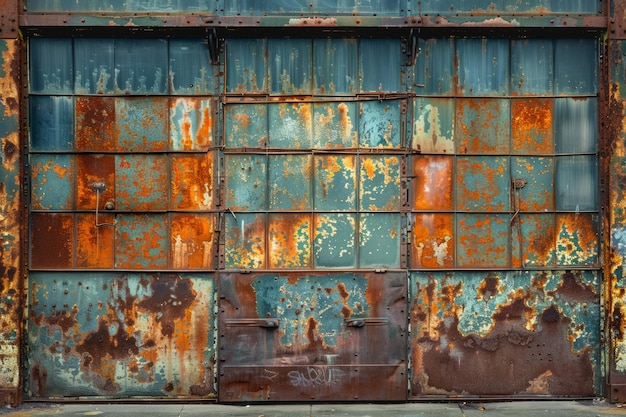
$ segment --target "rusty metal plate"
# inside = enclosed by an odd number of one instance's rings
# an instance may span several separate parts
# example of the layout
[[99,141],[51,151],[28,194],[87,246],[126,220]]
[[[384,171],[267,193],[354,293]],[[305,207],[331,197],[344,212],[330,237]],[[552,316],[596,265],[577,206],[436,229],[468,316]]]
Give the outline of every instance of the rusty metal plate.
[[399,211],[400,207],[400,186],[401,158],[398,156],[360,156],[359,182],[359,209],[365,211]]
[[426,268],[435,268],[439,269],[448,268],[453,268],[455,264],[455,236],[454,217],[452,214],[434,213],[417,213],[412,215],[411,244],[411,260],[410,267],[415,269]]
[[75,246],[76,258],[75,264],[76,268],[102,269],[103,268],[110,269],[114,268],[115,236],[115,215],[110,213],[99,213],[97,219],[95,214],[76,214],[76,246]]
[[511,237],[511,245],[512,267],[516,268],[523,267],[554,267],[556,263],[556,239],[555,218],[554,214],[519,214],[512,220]]
[[357,147],[357,137],[358,133],[356,129],[357,111],[357,104],[353,102],[330,102],[326,103],[314,103],[313,148],[318,149],[349,149]]
[[511,152],[517,154],[550,154],[554,152],[554,137],[553,133],[554,129],[553,122],[554,118],[553,111],[554,100],[550,99],[541,99],[526,98],[518,100],[511,100]]
[[168,208],[168,188],[169,183],[168,172],[168,161],[166,155],[133,154],[115,155],[116,171],[115,175],[116,207],[120,210],[163,210]]
[[72,155],[62,154],[39,154],[30,156],[31,172],[31,208],[37,210],[66,210],[74,208],[74,159]]
[[413,121],[413,127],[411,148],[421,153],[454,154],[455,101],[453,99],[431,98],[414,98]]
[[30,124],[30,151],[68,151],[73,149],[74,145],[74,102],[71,97],[57,96],[29,96]]
[[510,247],[509,243],[510,223],[510,216],[502,214],[469,214],[462,213],[457,214],[456,245],[457,267],[466,268],[504,268],[510,266]]
[[410,382],[410,397],[447,396],[596,396],[601,391],[602,371],[600,340],[601,316],[599,275],[596,271],[548,272],[416,272],[410,274],[410,318],[411,330],[410,347],[413,370]]
[[285,149],[309,149],[312,147],[313,127],[313,107],[311,103],[273,103],[268,105],[269,146],[272,148]]
[[316,210],[328,210],[332,211],[343,210],[355,210],[356,206],[356,195],[357,185],[355,159],[355,155],[314,155],[315,179],[314,186],[314,206]]
[[406,273],[373,274],[369,273],[306,274],[292,273],[288,274],[221,274],[220,280],[219,323],[219,401],[287,401],[374,400],[399,401],[406,400],[406,352],[407,322]]
[[356,215],[345,213],[327,213],[314,215],[314,247],[313,251],[314,261],[314,266],[320,268],[356,268]]
[[229,213],[225,215],[225,234],[224,267],[227,269],[262,269],[266,267],[266,217],[261,214]]
[[172,154],[171,159],[170,208],[176,210],[206,210],[213,209],[215,205],[215,195],[216,191],[213,177],[214,173],[214,156],[213,152],[208,152],[201,154]]
[[509,153],[510,133],[510,100],[492,99],[458,99],[456,106],[456,115],[457,119],[455,123],[456,131],[454,136],[457,154],[504,154]]
[[170,236],[171,234],[170,266],[175,269],[213,269],[215,266],[216,252],[216,219],[214,214],[192,214],[172,213],[171,217]]
[[468,211],[508,211],[510,206],[510,197],[509,193],[511,180],[508,175],[509,171],[509,158],[496,156],[471,156],[469,157],[458,157],[456,161],[456,204],[457,210]]
[[117,222],[115,226],[115,268],[140,269],[149,269],[166,268],[168,263],[168,254],[170,246],[168,240],[169,222],[167,216],[162,214],[118,214],[116,218]]
[[[29,282],[28,330],[30,339],[27,361],[30,371],[27,381],[27,396],[32,399],[50,397],[103,396],[121,398],[134,396],[200,398],[214,398],[215,389],[213,384],[215,359],[214,336],[215,317],[214,313],[215,287],[213,276],[209,274],[109,273],[57,273],[31,272]],[[189,323],[193,323],[193,331],[189,330]]]
[[72,268],[73,262],[75,248],[74,237],[74,216],[71,214],[49,213],[31,213],[30,236],[30,255],[31,253],[30,266],[33,269],[53,269]]
[[453,209],[453,202],[454,195],[453,190],[454,156],[441,156],[419,155],[411,157],[412,165],[411,192],[411,205],[412,209],[418,211],[427,210],[440,211]]
[[[168,149],[169,118],[168,103],[166,98],[151,98],[115,98],[115,106],[117,145],[117,151],[136,151],[151,152],[164,151]],[[177,143],[176,138],[172,138],[173,142]],[[182,143],[183,149],[186,143]],[[187,138],[182,137],[183,141]]]
[[401,225],[400,213],[365,213],[360,215],[359,232],[359,254],[358,259],[360,268],[401,268],[400,261],[401,256],[400,249]]
[[[105,207],[108,202],[115,204],[115,156],[104,154],[89,154],[76,154],[76,189],[77,209],[95,211],[97,203],[98,205],[98,210],[105,210]],[[93,187],[93,183],[102,183],[105,185],[104,189],[97,189]]]
[[406,102],[398,100],[384,101],[359,101],[359,146],[367,148],[400,148],[400,115],[402,106],[406,107]]
[[598,266],[599,259],[598,248],[599,219],[597,214],[591,213],[563,213],[556,216],[557,237],[556,250],[557,266]]
[[224,107],[225,121],[225,141],[226,147],[233,148],[265,148],[268,143],[268,135],[267,104],[237,104],[227,105]]
[[273,269],[296,268],[311,267],[311,257],[312,227],[311,214],[269,214],[268,237],[268,250],[269,268]]
[[104,152],[116,150],[117,144],[115,124],[116,111],[116,99],[107,97],[76,97],[76,149],[79,151],[97,151]]
[[169,104],[170,108],[170,135],[171,149],[174,151],[205,151],[213,145],[213,121],[212,104],[211,99],[189,98],[177,98],[171,100]]
[[311,179],[313,167],[313,159],[311,155],[270,155],[269,160],[268,184],[269,192],[269,210],[310,210],[312,205]]
[[509,41],[505,39],[468,38],[466,39],[457,39],[456,44],[457,48],[458,94],[464,96],[480,96],[484,95],[497,96],[508,96],[509,88]]
[[242,210],[249,211],[266,209],[267,205],[267,184],[266,171],[267,173],[266,158],[264,155],[226,155],[224,164],[226,176],[225,187],[225,204],[227,208],[235,211]]
[[554,45],[552,40],[538,39],[515,39],[511,41],[511,93],[514,95],[522,95],[526,96],[533,95],[539,96],[544,95],[551,95],[554,90]]

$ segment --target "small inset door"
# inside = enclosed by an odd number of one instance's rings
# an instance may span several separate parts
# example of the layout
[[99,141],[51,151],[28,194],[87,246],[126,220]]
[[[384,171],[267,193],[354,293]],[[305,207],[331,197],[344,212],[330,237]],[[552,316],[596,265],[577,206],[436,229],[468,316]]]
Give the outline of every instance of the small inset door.
[[406,272],[372,273],[290,273],[222,274],[219,285],[219,400],[223,402],[262,401],[404,401],[407,397],[407,283]]

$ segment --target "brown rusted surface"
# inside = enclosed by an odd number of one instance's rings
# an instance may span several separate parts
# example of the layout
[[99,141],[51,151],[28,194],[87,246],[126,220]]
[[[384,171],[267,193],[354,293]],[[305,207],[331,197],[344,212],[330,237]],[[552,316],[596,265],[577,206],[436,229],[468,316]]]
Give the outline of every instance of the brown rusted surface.
[[219,393],[221,401],[314,400],[406,400],[406,277],[404,273],[373,274],[369,273],[293,273],[269,274],[226,274],[221,276],[219,312],[220,322],[219,350],[221,361],[219,379]]
[[70,214],[34,213],[31,216],[31,224],[30,228],[31,234],[30,253],[32,253],[30,263],[32,268],[71,268],[73,264],[74,244],[74,216]]
[[512,152],[522,154],[550,154],[553,150],[553,101],[549,99],[523,99],[523,100],[511,100],[511,130]]
[[591,340],[598,337],[599,332],[591,316],[598,316],[598,286],[595,276],[585,273],[572,271],[558,274],[544,272],[528,273],[516,277],[515,273],[478,273],[461,278],[456,274],[423,274],[412,278],[415,291],[411,309],[413,375],[411,379],[411,397],[432,395],[484,395],[527,396],[596,395],[594,375],[600,352]]
[[[21,223],[22,184],[20,151],[21,143],[19,129],[20,105],[20,49],[22,45],[19,40],[0,40],[0,134],[1,144],[0,153],[2,163],[0,169],[0,245],[0,406],[7,404],[15,405],[22,401],[22,368],[21,363],[23,340],[22,304],[23,298],[22,253],[21,249],[23,229]],[[13,20],[17,2],[9,1],[2,3],[3,15],[0,28],[2,37],[6,34],[6,19]],[[15,30],[10,38],[17,36]]]
[[18,36],[18,8],[19,0],[0,0],[0,39],[16,39]]
[[76,149],[79,151],[96,151],[105,152],[115,150],[115,99],[108,97],[77,97],[75,106],[76,108]]

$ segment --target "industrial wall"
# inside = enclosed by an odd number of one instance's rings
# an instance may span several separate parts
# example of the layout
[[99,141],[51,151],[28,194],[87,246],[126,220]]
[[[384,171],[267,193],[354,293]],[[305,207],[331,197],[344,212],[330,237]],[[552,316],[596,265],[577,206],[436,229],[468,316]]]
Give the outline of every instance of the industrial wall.
[[528,1],[355,0],[339,1],[22,1],[2,2],[1,36],[2,232],[0,375],[1,403],[53,398],[114,399],[188,399],[228,402],[257,401],[405,401],[447,398],[526,398],[601,397],[623,402],[626,386],[622,257],[625,250],[622,194],[624,165],[622,84],[625,28],[623,2],[546,0]]

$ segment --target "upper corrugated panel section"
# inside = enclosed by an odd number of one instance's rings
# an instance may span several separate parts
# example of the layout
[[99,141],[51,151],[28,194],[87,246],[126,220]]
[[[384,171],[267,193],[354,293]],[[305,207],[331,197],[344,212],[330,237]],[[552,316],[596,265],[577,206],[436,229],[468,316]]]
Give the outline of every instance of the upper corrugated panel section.
[[96,12],[175,13],[188,12],[221,16],[293,16],[326,15],[393,16],[414,16],[426,14],[456,15],[461,14],[485,14],[489,15],[512,14],[534,14],[538,15],[559,14],[602,14],[602,0],[421,0],[85,0],[81,1],[71,0],[25,0],[27,12]]

